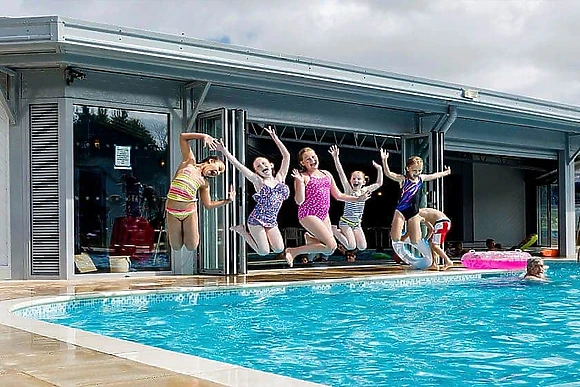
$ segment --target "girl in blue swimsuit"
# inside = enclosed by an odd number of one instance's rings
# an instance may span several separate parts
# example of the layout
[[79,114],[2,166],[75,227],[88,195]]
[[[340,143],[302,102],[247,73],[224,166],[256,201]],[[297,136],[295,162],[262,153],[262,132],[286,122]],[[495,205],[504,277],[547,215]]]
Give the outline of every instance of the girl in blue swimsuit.
[[[290,153],[271,128],[264,128],[270,136],[282,154],[282,161],[279,172],[274,176],[274,164],[264,157],[257,157],[253,163],[254,172],[242,164],[224,147],[223,143],[219,142],[216,148],[229,161],[254,185],[256,192],[253,197],[256,202],[256,206],[247,219],[247,228],[242,224],[230,228],[239,234],[248,244],[254,250],[261,256],[266,255],[271,251],[278,253],[284,251],[284,242],[277,223],[277,217],[282,204],[289,196],[290,191],[288,186],[284,183],[288,172],[290,160]],[[294,263],[287,260],[290,266]]]
[[412,244],[417,244],[421,238],[421,234],[419,210],[421,190],[423,183],[429,181],[449,175],[451,171],[449,167],[445,167],[444,171],[426,175],[422,174],[423,168],[423,160],[417,156],[413,156],[408,159],[406,165],[406,174],[403,175],[391,172],[388,166],[388,162],[389,153],[382,149],[380,151],[384,172],[386,177],[398,182],[401,189],[401,195],[394,214],[391,227],[391,236],[392,242],[400,242],[403,228],[406,221],[409,238]]

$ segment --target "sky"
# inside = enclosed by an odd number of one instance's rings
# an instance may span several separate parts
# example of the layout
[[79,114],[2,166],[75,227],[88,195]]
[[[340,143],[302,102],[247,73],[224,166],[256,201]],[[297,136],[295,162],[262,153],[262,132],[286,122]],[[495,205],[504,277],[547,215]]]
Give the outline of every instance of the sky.
[[472,0],[228,0],[0,0],[1,15],[10,17],[54,15],[172,34],[184,34],[189,37],[222,42],[280,53],[308,57],[449,82],[466,86],[489,89],[580,106],[580,0]]

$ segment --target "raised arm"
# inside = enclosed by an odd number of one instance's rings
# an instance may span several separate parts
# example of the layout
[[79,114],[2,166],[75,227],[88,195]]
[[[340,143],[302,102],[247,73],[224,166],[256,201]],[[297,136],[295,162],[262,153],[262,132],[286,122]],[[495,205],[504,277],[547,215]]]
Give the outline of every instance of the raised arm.
[[373,166],[377,169],[377,179],[375,183],[368,186],[367,191],[372,192],[373,192],[380,188],[383,184],[383,170],[381,166],[382,165],[380,165],[374,161],[372,162]]
[[286,178],[288,173],[290,161],[290,154],[285,146],[278,137],[274,129],[267,127],[265,129],[272,139],[278,148],[282,156],[282,160],[279,171],[276,176],[277,180],[283,182]]
[[224,145],[221,139],[215,142],[215,149],[223,154],[226,159],[237,169],[251,182],[255,185],[259,185],[262,179],[256,174],[240,162],[230,153]]
[[339,201],[347,202],[366,201],[370,196],[370,192],[366,191],[361,195],[357,197],[355,196],[345,194],[339,190],[333,177],[328,171],[320,171],[327,175],[331,179],[331,183],[330,192],[333,198]]
[[210,190],[209,185],[205,184],[199,188],[200,200],[203,205],[206,209],[215,209],[230,203],[233,202],[235,195],[235,190],[233,186],[234,185],[230,186],[230,189],[228,193],[228,197],[222,200],[212,201],[210,195]]
[[203,140],[203,146],[209,146],[210,149],[215,150],[215,144],[216,140],[211,136],[207,134],[201,133],[180,133],[180,148],[182,155],[182,162],[186,162],[191,161],[195,162],[195,157],[189,143],[190,140]]
[[329,152],[332,156],[336,168],[344,191],[349,192],[353,190],[344,171],[339,158],[339,149],[336,145],[332,145]]
[[302,175],[297,169],[293,169],[291,176],[294,178],[295,200],[296,204],[300,205],[304,202],[305,198],[305,176]]
[[431,174],[423,175],[421,177],[423,181],[429,181],[444,177],[450,174],[451,174],[451,170],[449,166],[445,166],[444,171],[439,172]]
[[399,182],[400,184],[404,182],[405,178],[403,175],[391,172],[388,166],[388,161],[389,153],[383,149],[380,149],[380,153],[382,162],[383,169],[385,176],[392,180]]

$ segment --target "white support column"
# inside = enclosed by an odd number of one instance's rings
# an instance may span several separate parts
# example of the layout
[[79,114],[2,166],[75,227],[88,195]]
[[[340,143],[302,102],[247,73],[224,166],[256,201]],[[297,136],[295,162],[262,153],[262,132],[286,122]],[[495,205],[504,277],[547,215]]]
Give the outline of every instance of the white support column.
[[575,258],[575,199],[574,170],[574,160],[570,159],[568,150],[559,151],[558,160],[558,179],[559,195],[558,214],[559,256],[570,258]]

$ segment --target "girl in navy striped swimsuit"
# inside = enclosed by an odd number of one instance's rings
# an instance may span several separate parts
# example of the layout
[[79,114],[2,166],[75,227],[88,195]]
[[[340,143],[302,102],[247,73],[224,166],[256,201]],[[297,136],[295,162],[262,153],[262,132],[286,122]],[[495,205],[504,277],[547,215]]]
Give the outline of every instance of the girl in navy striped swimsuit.
[[[334,237],[348,250],[352,250],[357,249],[361,251],[367,249],[367,243],[366,238],[361,226],[362,217],[365,205],[365,201],[359,201],[355,202],[345,202],[343,215],[341,217],[337,226],[332,226]],[[358,197],[366,193],[372,193],[382,186],[383,182],[383,174],[382,167],[373,161],[373,165],[377,170],[378,174],[376,183],[365,187],[367,176],[361,171],[354,171],[348,180],[339,158],[339,148],[334,144],[329,151],[333,158],[345,194]]]
[[391,172],[387,164],[389,153],[382,149],[380,151],[385,175],[392,180],[397,181],[401,189],[401,196],[393,217],[391,228],[391,236],[392,242],[397,242],[401,240],[402,231],[406,221],[409,238],[412,244],[417,244],[421,238],[421,234],[419,210],[421,190],[423,183],[429,181],[449,175],[451,171],[449,167],[445,167],[444,171],[426,175],[422,174],[423,170],[423,160],[417,156],[413,156],[408,159],[406,165],[406,174],[403,175]]

